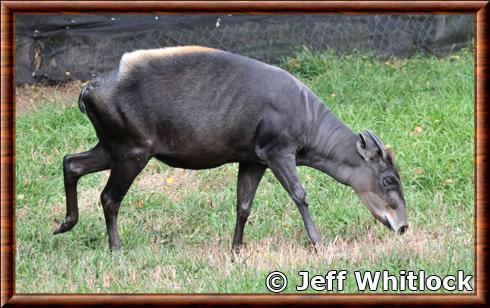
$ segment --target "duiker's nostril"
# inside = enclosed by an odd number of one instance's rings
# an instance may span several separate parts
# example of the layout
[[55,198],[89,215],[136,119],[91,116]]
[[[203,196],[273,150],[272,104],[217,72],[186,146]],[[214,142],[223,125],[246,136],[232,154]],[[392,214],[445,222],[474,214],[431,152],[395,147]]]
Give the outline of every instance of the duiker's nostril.
[[398,232],[400,235],[404,234],[407,230],[408,229],[408,225],[404,225],[400,227],[398,231]]

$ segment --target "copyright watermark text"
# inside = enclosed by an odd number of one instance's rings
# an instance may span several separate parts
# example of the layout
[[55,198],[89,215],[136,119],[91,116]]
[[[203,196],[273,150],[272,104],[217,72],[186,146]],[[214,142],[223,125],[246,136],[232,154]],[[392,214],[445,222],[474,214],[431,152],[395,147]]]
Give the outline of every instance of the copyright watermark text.
[[[364,272],[354,271],[352,276],[359,291],[382,291],[386,292],[399,291],[437,291],[443,289],[447,291],[473,291],[472,281],[473,275],[465,275],[461,269],[454,275],[449,275],[442,277],[435,275],[428,275],[423,269],[417,272],[400,270],[397,274],[392,274],[387,270],[382,271],[368,271]],[[300,292],[309,290],[318,291],[343,291],[345,282],[349,275],[346,270],[330,270],[324,275],[312,275],[307,271],[298,271],[299,283],[295,286],[295,290]],[[265,280],[265,286],[270,292],[277,293],[283,292],[288,287],[288,277],[283,273],[279,271],[275,271],[268,274]]]

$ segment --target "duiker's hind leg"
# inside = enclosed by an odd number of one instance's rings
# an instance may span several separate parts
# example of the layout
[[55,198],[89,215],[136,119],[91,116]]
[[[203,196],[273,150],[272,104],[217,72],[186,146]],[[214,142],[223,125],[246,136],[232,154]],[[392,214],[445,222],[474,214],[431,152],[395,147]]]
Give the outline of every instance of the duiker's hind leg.
[[116,162],[113,162],[109,179],[101,195],[101,201],[103,208],[107,229],[109,240],[110,251],[119,251],[121,247],[120,240],[117,228],[117,221],[120,204],[134,180],[147,163],[149,158],[138,157]]
[[69,231],[75,226],[78,220],[77,189],[77,183],[80,177],[87,174],[103,170],[109,169],[111,160],[107,152],[99,144],[92,149],[92,150],[78,154],[66,155],[63,160],[64,183],[66,198],[66,204],[67,210],[65,219],[54,233],[57,234]]

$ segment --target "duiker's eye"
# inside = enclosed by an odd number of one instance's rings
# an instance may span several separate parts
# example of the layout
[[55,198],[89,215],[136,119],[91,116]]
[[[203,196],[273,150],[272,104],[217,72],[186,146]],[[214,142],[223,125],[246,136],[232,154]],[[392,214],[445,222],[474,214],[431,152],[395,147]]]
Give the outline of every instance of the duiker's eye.
[[384,177],[382,182],[384,187],[387,188],[391,187],[395,185],[396,185],[396,181],[393,177],[389,176],[386,176],[388,177]]
[[397,208],[398,207],[396,203],[391,203],[390,202],[389,207],[396,210]]

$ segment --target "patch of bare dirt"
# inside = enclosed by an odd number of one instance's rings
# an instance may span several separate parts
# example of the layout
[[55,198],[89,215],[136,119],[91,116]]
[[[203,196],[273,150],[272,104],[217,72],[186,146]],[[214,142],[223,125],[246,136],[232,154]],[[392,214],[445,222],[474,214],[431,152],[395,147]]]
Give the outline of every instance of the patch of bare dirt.
[[51,86],[29,85],[16,86],[16,115],[22,115],[31,112],[35,112],[42,104],[58,104],[61,106],[73,106],[77,104],[79,94],[82,88],[85,83],[81,81],[75,81]]

